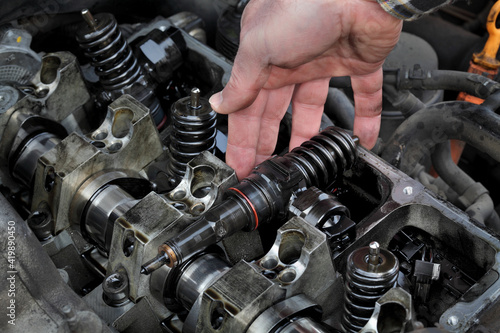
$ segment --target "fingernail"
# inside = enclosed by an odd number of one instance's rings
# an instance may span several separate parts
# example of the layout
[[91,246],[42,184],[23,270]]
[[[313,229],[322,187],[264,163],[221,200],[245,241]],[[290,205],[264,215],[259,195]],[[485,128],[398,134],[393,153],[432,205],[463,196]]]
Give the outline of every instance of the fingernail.
[[212,108],[216,111],[222,102],[223,98],[222,96],[222,92],[220,92],[215,94],[210,97],[209,102],[210,103]]

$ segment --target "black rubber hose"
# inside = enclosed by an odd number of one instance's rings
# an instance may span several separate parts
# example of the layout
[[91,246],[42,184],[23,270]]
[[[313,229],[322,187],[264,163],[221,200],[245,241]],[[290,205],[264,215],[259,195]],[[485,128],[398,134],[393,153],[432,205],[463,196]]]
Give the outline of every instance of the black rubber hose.
[[351,83],[351,79],[350,76],[344,76],[340,77],[332,77],[330,80],[329,86],[333,88],[350,88],[352,87]]
[[[459,196],[471,196],[466,193],[473,188],[480,188],[486,191],[483,185],[476,182],[453,162],[451,155],[450,146],[449,142],[445,142],[437,144],[432,155],[432,162],[435,169],[439,175],[453,190],[457,192]],[[500,218],[494,209],[494,205],[490,195],[486,192],[477,195],[472,191],[472,197],[468,198],[471,202],[466,211],[469,215],[481,223],[486,225],[497,232],[500,232]]]
[[500,233],[500,217],[496,211],[494,209],[491,215],[486,221],[486,225],[490,227],[493,231],[494,230],[498,233]]
[[[469,189],[476,185],[475,181],[453,162],[451,157],[449,141],[436,144],[434,151],[431,156],[433,165],[441,178],[454,191],[460,196],[464,195]],[[474,198],[472,203],[467,207],[466,212],[482,224],[485,224],[497,232],[500,232],[500,218],[494,209],[493,201],[487,192]],[[384,85],[384,94],[389,101],[400,109],[405,117],[409,117],[425,107],[425,104],[408,91],[399,91],[395,87],[388,85]],[[500,104],[500,93],[496,92],[485,101],[482,106],[488,109],[493,110],[497,109]],[[480,187],[484,188],[482,185],[478,184]]]
[[435,104],[418,112],[401,124],[386,144],[381,156],[390,163],[405,172],[410,173],[416,164],[437,144],[452,139],[461,140],[488,154],[496,161],[500,161],[500,117],[484,106],[455,101]]
[[468,188],[476,183],[474,180],[456,165],[451,158],[451,155],[449,142],[444,142],[436,145],[435,149],[431,156],[433,165],[440,177],[452,188],[460,195],[464,194]]
[[398,110],[400,110],[404,117],[408,118],[415,113],[420,110],[425,108],[426,106],[424,103],[408,90],[397,90],[394,86],[388,85],[384,85],[383,90],[385,98]]
[[328,94],[324,110],[325,114],[336,124],[334,125],[341,127],[345,129],[352,130],[353,126],[355,113],[354,106],[344,92],[338,89],[334,88],[330,88]]
[[392,84],[399,90],[441,90],[462,91],[474,96],[484,99],[500,89],[500,83],[480,75],[466,72],[443,70],[437,70],[425,71],[417,67],[407,71],[389,72],[384,72],[384,84]]
[[[384,71],[384,85],[392,85],[398,90],[439,90],[462,91],[479,98],[485,99],[500,89],[500,83],[486,77],[477,74],[459,71],[445,70],[435,70],[427,71],[416,64],[414,68],[404,71]],[[350,77],[335,77],[330,80],[330,87],[335,88],[351,88]]]
[[495,112],[500,108],[500,91],[497,91],[487,98],[482,104],[482,106],[487,108]]

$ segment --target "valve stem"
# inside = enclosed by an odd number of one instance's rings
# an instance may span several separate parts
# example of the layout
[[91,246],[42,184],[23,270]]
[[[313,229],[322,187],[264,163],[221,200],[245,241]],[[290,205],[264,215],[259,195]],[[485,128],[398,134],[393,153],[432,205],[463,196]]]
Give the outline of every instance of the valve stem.
[[378,242],[374,241],[369,244],[369,264],[375,266],[379,264],[380,246]]
[[90,28],[92,28],[95,32],[97,29],[97,23],[90,11],[87,9],[82,9],[81,14],[83,18]]
[[194,109],[197,109],[201,107],[200,100],[200,89],[195,87],[193,89],[192,87],[190,98],[190,107]]

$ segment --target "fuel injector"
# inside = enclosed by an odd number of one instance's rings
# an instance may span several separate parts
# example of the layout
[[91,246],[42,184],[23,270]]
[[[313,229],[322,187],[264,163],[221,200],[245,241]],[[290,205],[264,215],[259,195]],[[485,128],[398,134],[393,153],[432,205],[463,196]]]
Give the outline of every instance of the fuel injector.
[[217,206],[214,207],[174,238],[167,241],[159,247],[159,254],[141,267],[141,274],[149,274],[165,264],[170,267],[179,265],[196,253],[240,230],[255,230],[261,224],[271,221],[272,219],[285,217],[287,204],[291,197],[292,193],[302,188],[313,186],[323,189],[328,188],[336,179],[337,175],[341,174],[352,166],[356,158],[357,137],[353,137],[341,128],[329,127],[311,139],[283,156],[276,156],[259,164],[252,173],[238,184],[227,191],[228,198]]

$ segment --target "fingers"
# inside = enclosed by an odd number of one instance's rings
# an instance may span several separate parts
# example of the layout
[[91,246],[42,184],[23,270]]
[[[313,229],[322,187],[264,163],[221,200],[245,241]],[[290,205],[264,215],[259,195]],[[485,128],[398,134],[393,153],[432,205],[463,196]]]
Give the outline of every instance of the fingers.
[[249,32],[242,40],[233,65],[231,76],[227,84],[221,92],[213,95],[210,99],[211,106],[216,112],[226,114],[247,108],[254,102],[263,86],[267,80],[270,70],[265,56],[263,56],[265,47],[264,36],[257,36],[262,30],[254,30],[253,32]]
[[258,164],[270,157],[275,149],[280,127],[280,122],[284,115],[290,103],[294,88],[295,86],[291,85],[270,91],[269,94],[265,110],[262,116],[259,139],[258,141],[257,152],[255,163]]
[[382,68],[379,68],[375,73],[362,76],[355,76],[351,77],[352,88],[354,93],[355,111],[354,129],[354,134],[360,138],[360,142],[365,148],[372,149],[376,142],[380,128],[380,123],[382,107],[382,85],[383,77]]
[[258,142],[261,123],[261,117],[267,103],[268,97],[268,90],[262,90],[259,94],[254,103],[249,107],[234,113],[229,114],[228,119],[228,142],[226,152],[226,163],[233,168],[240,179],[248,175],[254,166]]
[[294,68],[282,68],[275,66],[272,67],[267,81],[264,86],[264,88],[273,89],[281,87],[286,85],[297,84],[310,81],[311,80],[323,78],[329,78],[333,76],[337,76],[350,75],[351,73],[347,70],[336,64],[328,57],[320,58]]
[[322,79],[310,81],[297,86],[294,92],[292,100],[292,130],[290,144],[290,150],[298,146],[302,143],[318,133],[320,127],[322,115],[328,92],[329,77],[326,79]]

